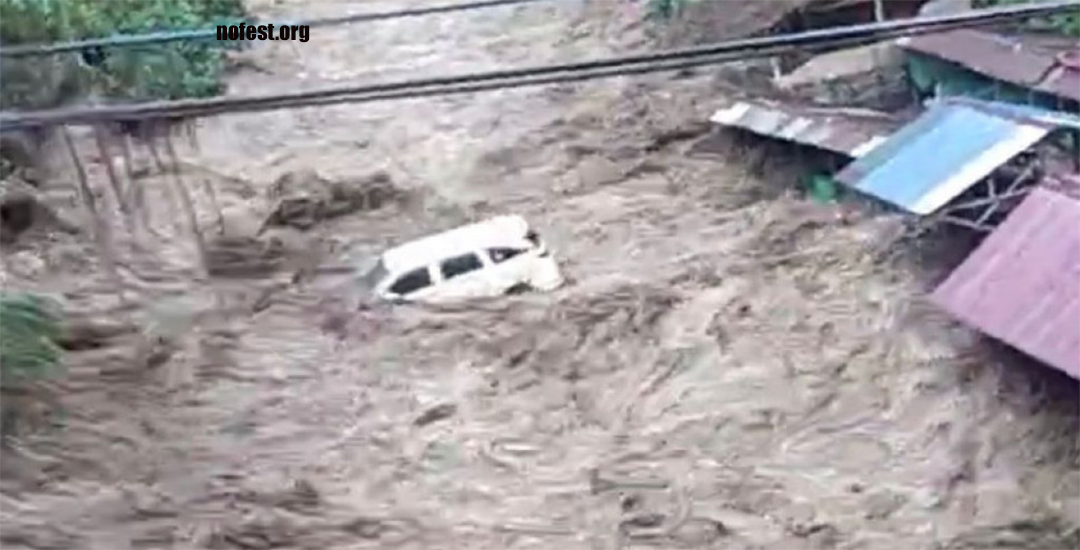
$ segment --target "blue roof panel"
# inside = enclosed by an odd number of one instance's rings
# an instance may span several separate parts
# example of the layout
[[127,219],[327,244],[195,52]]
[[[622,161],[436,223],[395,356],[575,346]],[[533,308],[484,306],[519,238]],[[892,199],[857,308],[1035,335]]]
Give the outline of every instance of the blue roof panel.
[[838,180],[863,192],[918,214],[930,214],[1016,155],[1034,144],[1055,126],[1071,126],[1076,123],[1075,117],[1030,107],[1022,107],[965,99],[960,101],[944,101],[933,103],[923,115],[894,134],[883,143],[852,163],[837,175]]
[[968,159],[973,158],[996,143],[1009,137],[1015,124],[968,110],[948,109],[938,123],[914,139],[898,154],[885,159],[880,166],[857,185],[860,190],[873,193],[900,206],[914,205],[940,182],[946,180]]
[[924,113],[914,121],[903,127],[893,134],[885,141],[864,155],[858,162],[860,173],[863,167],[871,167],[878,166],[902,151],[912,142],[925,133],[935,127],[940,125],[949,112],[944,109],[939,109],[934,106]]

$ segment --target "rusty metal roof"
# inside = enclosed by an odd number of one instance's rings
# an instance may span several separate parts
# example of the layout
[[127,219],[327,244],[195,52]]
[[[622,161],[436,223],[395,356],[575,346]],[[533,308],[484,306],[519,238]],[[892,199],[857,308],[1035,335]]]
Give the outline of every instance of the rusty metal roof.
[[714,124],[742,129],[764,136],[811,146],[858,158],[883,141],[897,128],[901,125],[902,121],[888,115],[867,110],[806,107],[793,104],[756,100],[735,100],[716,112],[710,119]]
[[1080,201],[1048,187],[1040,187],[1033,190],[1009,216],[933,293],[932,300],[955,317],[1008,344],[1075,377],[1080,379],[1080,229]]
[[969,29],[960,29],[949,32],[900,38],[896,44],[907,50],[933,56],[962,65],[987,77],[1065,98],[1080,101],[1080,49],[1075,41],[1051,41],[1043,37],[1027,36],[1006,36]]

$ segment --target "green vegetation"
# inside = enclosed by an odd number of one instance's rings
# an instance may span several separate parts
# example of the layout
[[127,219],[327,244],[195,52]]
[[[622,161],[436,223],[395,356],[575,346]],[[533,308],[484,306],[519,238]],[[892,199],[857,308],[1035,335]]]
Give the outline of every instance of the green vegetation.
[[59,307],[52,301],[33,294],[20,293],[16,294],[0,292],[0,397],[0,436],[6,444],[8,436],[14,435],[21,420],[39,393],[37,383],[46,380],[53,375],[60,366],[61,350],[56,341],[60,331]]
[[[1058,33],[1073,37],[1080,37],[1080,9],[1074,11],[1032,20],[1028,25],[1032,30],[1049,31]],[[1026,4],[1030,4],[1033,0],[976,0],[976,6],[981,7]]]
[[[4,108],[48,108],[91,95],[113,101],[134,101],[212,96],[220,93],[224,54],[220,43],[202,41],[91,49],[81,52],[3,59],[1,69],[5,77],[0,85],[0,101]],[[0,44],[7,45],[44,43],[102,37],[125,34],[178,31],[202,28],[243,18],[245,14],[241,0],[0,0]]]
[[[85,100],[121,102],[212,96],[221,92],[225,52],[223,47],[239,47],[239,43],[223,44],[215,40],[198,42],[185,41],[128,47],[89,48],[83,51],[0,59],[0,105],[4,109],[42,109]],[[193,30],[234,22],[245,17],[242,0],[0,0],[0,44],[7,46],[68,41],[131,34]],[[38,295],[23,293],[0,293],[0,390],[5,396],[1,425],[8,427],[14,410],[10,397],[21,393],[53,375],[61,362],[61,350],[57,343],[61,314],[56,304]],[[12,170],[10,164],[28,164],[28,136],[6,136],[2,149],[3,176]]]
[[689,0],[647,0],[646,11],[647,15],[650,19],[669,20],[681,14]]
[[16,294],[0,293],[0,388],[9,389],[52,375],[60,362],[60,349],[56,342],[59,332],[59,308],[50,300],[31,294]]

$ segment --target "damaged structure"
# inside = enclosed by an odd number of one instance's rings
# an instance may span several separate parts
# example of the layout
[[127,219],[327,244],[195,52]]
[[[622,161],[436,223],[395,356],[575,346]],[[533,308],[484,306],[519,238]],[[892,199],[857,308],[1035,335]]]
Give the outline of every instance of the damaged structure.
[[1047,173],[1080,171],[1080,117],[1033,107],[955,97],[930,102],[927,110],[905,126],[903,119],[868,110],[808,107],[764,100],[736,100],[717,110],[710,119],[714,124],[833,153],[852,159],[835,177],[840,184],[917,216],[937,215],[937,220],[984,231],[992,230],[1014,204]]
[[996,230],[933,292],[932,301],[958,319],[1048,365],[1080,379],[1080,229],[1080,180],[1062,178],[1061,185],[1040,187],[1032,191]]
[[[776,96],[770,99],[741,99],[723,104],[710,119],[718,128],[732,129],[827,152],[848,160],[832,178],[839,186],[873,198],[915,218],[974,229],[985,237],[966,259],[933,293],[932,300],[952,316],[1036,359],[1080,379],[1080,48],[1075,40],[1047,36],[1001,35],[968,29],[903,38],[891,43],[827,54],[775,80]],[[858,90],[882,69],[895,71],[905,78],[911,110],[889,108],[888,112],[837,106],[836,80],[854,79]],[[853,94],[840,94],[839,103]]]
[[913,87],[922,97],[962,96],[1030,105],[1073,113],[1080,112],[1080,51],[1075,40],[1063,37],[1036,35],[1009,36],[971,29],[959,29],[949,32],[900,38],[895,43],[906,52],[906,72]]
[[956,97],[934,101],[925,113],[840,171],[835,178],[842,184],[913,214],[924,216],[938,213],[942,221],[982,230],[992,230],[996,221],[994,214],[1006,214],[1009,205],[1041,180],[1046,173],[1066,170],[1068,161],[1080,161],[1080,117],[1032,107]]
[[728,128],[735,128],[763,136],[791,142],[855,158],[862,156],[886,140],[888,136],[900,126],[901,121],[888,115],[868,110],[829,108],[796,105],[791,103],[762,100],[736,100],[715,112],[710,119],[713,124]]

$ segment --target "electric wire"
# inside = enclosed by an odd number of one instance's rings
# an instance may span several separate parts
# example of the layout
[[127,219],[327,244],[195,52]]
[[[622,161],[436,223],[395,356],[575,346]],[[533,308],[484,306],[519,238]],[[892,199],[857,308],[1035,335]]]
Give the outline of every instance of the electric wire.
[[[454,82],[404,88],[400,89],[368,90],[342,95],[290,97],[280,96],[256,98],[242,104],[226,104],[214,106],[195,106],[189,110],[179,109],[162,118],[178,118],[201,117],[233,113],[371,102],[385,100],[420,98],[540,85],[576,82],[609,77],[629,76],[659,72],[680,70],[776,55],[795,50],[789,47],[770,47],[746,53],[734,52],[696,57],[670,59],[656,62],[534,75],[466,82]],[[880,37],[868,38],[861,37],[853,39],[844,39],[798,49],[804,50],[833,49],[856,46],[876,41]],[[142,120],[158,117],[138,115],[132,118],[124,117],[117,120]],[[882,36],[886,38],[911,34],[897,31]],[[945,27],[944,30],[958,27]]]
[[[129,35],[118,35],[109,37],[52,43],[29,44],[0,47],[0,57],[22,57],[80,51],[89,49],[109,47],[127,47],[183,41],[206,41],[217,40],[217,26],[208,28]],[[310,27],[323,27],[410,17],[416,17],[479,9],[544,2],[549,2],[553,0],[478,0],[478,1],[439,5],[380,12],[372,12],[303,21],[287,21],[273,22],[274,26],[293,25],[306,25]],[[255,24],[269,24],[266,22],[256,22]],[[240,24],[239,20],[233,24]]]
[[792,51],[844,47],[908,35],[933,33],[1039,15],[1080,6],[1078,0],[1030,6],[991,9],[950,16],[924,17],[898,21],[865,24],[784,35],[735,40],[691,48],[589,61],[365,85],[336,87],[274,95],[157,102],[102,107],[29,112],[14,114],[0,113],[0,131],[64,124],[91,124],[105,122],[187,118],[230,113],[422,97],[564,82],[683,69],[718,63],[773,56]]

